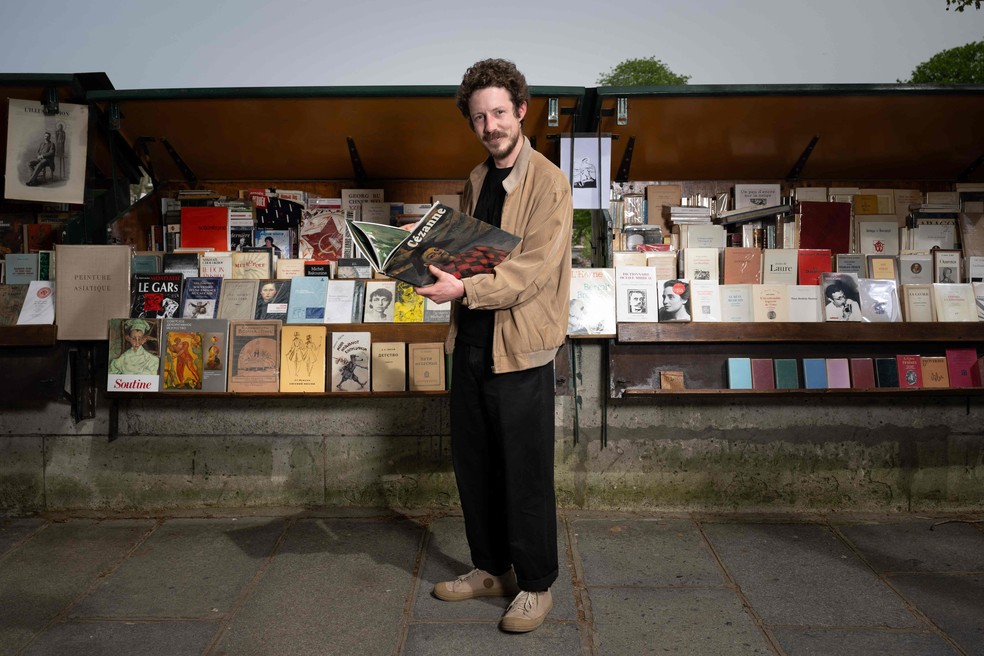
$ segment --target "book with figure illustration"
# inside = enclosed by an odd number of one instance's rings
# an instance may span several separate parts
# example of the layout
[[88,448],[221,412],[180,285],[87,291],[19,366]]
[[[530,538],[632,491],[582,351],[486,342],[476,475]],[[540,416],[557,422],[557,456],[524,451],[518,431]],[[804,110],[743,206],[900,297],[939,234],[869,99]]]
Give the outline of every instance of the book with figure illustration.
[[347,227],[355,242],[374,269],[387,276],[418,286],[426,286],[436,281],[427,266],[433,264],[460,279],[488,272],[505,259],[520,241],[518,237],[445,205],[436,202],[410,232],[395,227],[369,222],[347,220]]

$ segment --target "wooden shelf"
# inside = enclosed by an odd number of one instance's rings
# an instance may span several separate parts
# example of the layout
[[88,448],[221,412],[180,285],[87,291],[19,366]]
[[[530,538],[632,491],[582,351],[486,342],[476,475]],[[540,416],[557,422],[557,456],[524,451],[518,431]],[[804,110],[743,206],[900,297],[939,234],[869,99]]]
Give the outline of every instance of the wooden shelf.
[[159,399],[172,397],[193,398],[219,397],[226,398],[278,398],[282,399],[322,397],[343,398],[399,398],[429,396],[441,397],[449,395],[447,390],[437,391],[408,391],[391,392],[340,392],[306,393],[282,392],[254,393],[221,392],[184,392],[178,391],[156,392],[107,392],[107,398],[116,399],[129,399],[150,398]]
[[617,340],[621,343],[683,343],[794,342],[940,342],[955,343],[984,342],[984,322],[879,323],[841,322],[807,323],[691,323],[617,323]]
[[718,396],[769,397],[783,396],[790,397],[817,396],[848,396],[855,397],[859,395],[916,396],[953,396],[960,397],[984,395],[984,387],[972,387],[970,388],[924,388],[914,389],[892,388],[872,388],[868,389],[848,388],[826,389],[741,390],[723,389],[696,389],[668,390],[645,388],[633,388],[622,390],[623,398],[642,398],[658,396]]
[[55,346],[57,342],[56,336],[58,328],[54,325],[21,325],[17,326],[6,326],[0,327],[0,347],[48,347]]

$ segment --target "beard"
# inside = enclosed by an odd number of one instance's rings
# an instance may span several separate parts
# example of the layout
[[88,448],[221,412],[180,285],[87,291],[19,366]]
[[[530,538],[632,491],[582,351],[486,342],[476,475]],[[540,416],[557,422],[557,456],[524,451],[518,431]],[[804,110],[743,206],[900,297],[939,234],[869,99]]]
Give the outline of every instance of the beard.
[[[482,140],[483,144],[494,159],[502,158],[512,152],[516,148],[522,132],[518,130],[512,135],[502,131],[497,131],[484,136]],[[492,143],[491,139],[497,138],[500,140],[496,143]]]

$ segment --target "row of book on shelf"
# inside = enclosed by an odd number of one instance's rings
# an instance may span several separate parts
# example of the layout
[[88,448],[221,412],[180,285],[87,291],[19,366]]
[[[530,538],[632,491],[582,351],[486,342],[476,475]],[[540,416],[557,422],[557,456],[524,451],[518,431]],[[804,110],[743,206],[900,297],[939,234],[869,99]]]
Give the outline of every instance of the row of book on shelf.
[[320,393],[443,391],[447,385],[447,363],[442,342],[393,342],[373,341],[371,333],[360,331],[330,331],[323,325],[284,325],[280,320],[260,320],[119,318],[108,321],[108,357],[107,392]]
[[[727,357],[727,381],[729,389],[779,390],[786,389],[870,389],[881,388],[900,389],[981,387],[984,361],[974,348],[945,349],[945,355],[898,354],[892,357],[775,358]],[[680,376],[668,375],[667,380],[683,380],[680,388],[687,387],[681,371]]]

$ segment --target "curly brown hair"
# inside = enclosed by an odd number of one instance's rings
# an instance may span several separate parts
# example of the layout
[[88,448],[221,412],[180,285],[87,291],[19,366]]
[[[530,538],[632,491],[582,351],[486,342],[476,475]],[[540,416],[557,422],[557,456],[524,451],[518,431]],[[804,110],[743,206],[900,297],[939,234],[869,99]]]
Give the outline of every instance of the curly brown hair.
[[456,104],[464,117],[470,119],[468,103],[471,96],[475,91],[486,88],[497,87],[506,89],[509,93],[514,106],[514,112],[518,112],[520,105],[530,100],[530,92],[524,75],[518,70],[513,62],[502,59],[487,59],[478,62],[471,66],[465,73],[456,93]]

